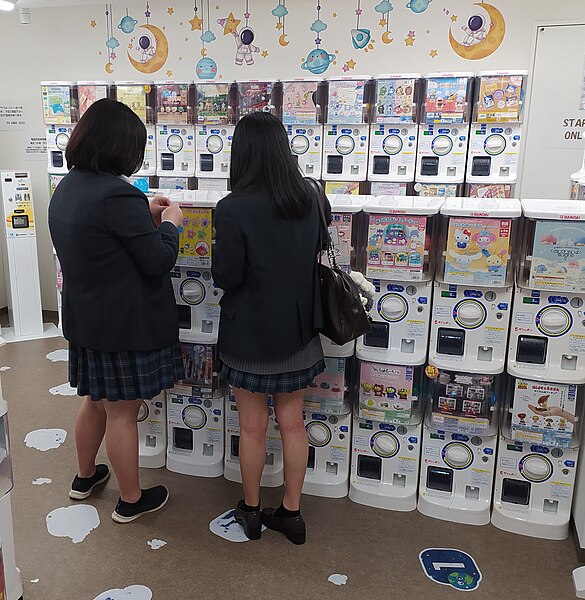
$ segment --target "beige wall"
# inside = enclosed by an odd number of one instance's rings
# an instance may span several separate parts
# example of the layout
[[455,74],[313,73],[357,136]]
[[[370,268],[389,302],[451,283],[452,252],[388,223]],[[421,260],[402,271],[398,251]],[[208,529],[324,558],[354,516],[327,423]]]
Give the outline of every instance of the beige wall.
[[[151,2],[150,23],[163,29],[169,41],[168,61],[160,71],[152,75],[138,74],[125,55],[132,36],[117,28],[126,11],[126,5],[115,4],[113,8],[113,35],[120,41],[111,76],[106,73],[107,53],[105,42],[108,36],[103,4],[92,6],[31,9],[32,24],[20,25],[17,13],[0,13],[0,39],[4,48],[0,58],[0,104],[19,102],[26,107],[28,130],[16,132],[0,131],[0,169],[25,168],[33,172],[43,304],[46,309],[56,309],[51,247],[46,220],[48,191],[45,162],[26,161],[24,149],[28,137],[44,135],[41,111],[39,82],[43,80],[120,79],[195,79],[195,63],[201,58],[200,30],[191,31],[189,21],[193,16],[193,1]],[[585,1],[565,0],[555,3],[542,0],[493,0],[505,19],[506,33],[503,43],[492,55],[481,60],[467,60],[455,54],[449,43],[449,28],[461,40],[462,28],[473,13],[487,14],[470,0],[433,0],[424,12],[416,13],[406,6],[407,0],[391,0],[394,9],[389,14],[390,44],[385,44],[381,37],[386,28],[380,25],[381,15],[374,10],[379,0],[361,1],[360,27],[370,29],[375,42],[368,52],[353,48],[350,31],[356,26],[356,0],[321,0],[321,19],[329,26],[320,34],[322,48],[337,56],[336,64],[330,65],[324,76],[344,75],[344,64],[349,73],[374,75],[386,72],[475,71],[490,69],[530,69],[535,24],[563,21],[585,23]],[[254,66],[235,66],[235,40],[216,21],[232,12],[237,19],[244,20],[245,0],[210,0],[211,28],[217,40],[207,45],[208,56],[216,61],[221,79],[276,78],[309,75],[300,65],[315,44],[316,33],[308,29],[316,17],[316,1],[287,0],[289,13],[285,20],[286,46],[279,45],[278,19],[270,13],[278,0],[249,0],[249,24],[256,33],[255,43],[262,51],[254,54]],[[143,25],[145,4],[128,4],[129,15]],[[7,303],[0,276],[0,306]],[[199,16],[207,10],[207,1],[199,0]],[[426,6],[427,0],[413,0],[414,6]]]

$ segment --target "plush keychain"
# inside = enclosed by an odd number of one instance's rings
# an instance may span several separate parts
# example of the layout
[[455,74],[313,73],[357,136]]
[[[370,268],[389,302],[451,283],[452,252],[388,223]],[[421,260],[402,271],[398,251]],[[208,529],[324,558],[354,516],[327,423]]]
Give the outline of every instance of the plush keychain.
[[350,276],[359,289],[362,302],[366,311],[369,312],[373,305],[373,299],[375,291],[375,288],[373,284],[367,280],[361,272],[350,271]]

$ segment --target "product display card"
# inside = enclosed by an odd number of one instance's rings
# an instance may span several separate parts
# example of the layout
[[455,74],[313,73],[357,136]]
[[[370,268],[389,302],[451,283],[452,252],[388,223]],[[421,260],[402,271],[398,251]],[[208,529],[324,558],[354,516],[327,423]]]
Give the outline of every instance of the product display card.
[[49,174],[49,180],[50,196],[51,198],[57,186],[65,176],[66,175],[63,175]]
[[554,291],[577,292],[585,292],[585,222],[575,222],[542,220],[536,222],[530,274],[530,288]]
[[78,88],[79,110],[80,118],[92,104],[96,101],[107,98],[107,87],[104,85],[79,85]]
[[469,197],[478,198],[504,199],[512,197],[512,186],[509,184],[469,184],[468,189],[468,193]]
[[44,119],[45,124],[56,124],[71,123],[71,90],[69,86],[42,86],[41,90],[42,96]]
[[390,422],[406,424],[410,422],[413,399],[413,390],[414,368],[367,362],[362,361],[360,371],[360,381],[359,404],[360,414],[369,419]]
[[128,106],[144,123],[147,119],[147,107],[146,88],[150,86],[117,86],[116,91],[117,100]]
[[377,279],[395,279],[403,281],[421,281],[423,274],[424,253],[426,233],[427,216],[401,215],[387,215],[371,214],[369,220],[366,277]]
[[425,103],[426,121],[428,124],[437,123],[464,123],[464,116],[468,82],[468,78],[446,77],[439,78],[431,78],[427,80],[427,94]]
[[265,82],[249,82],[239,84],[239,105],[240,109],[239,116],[242,117],[250,113],[261,111],[264,112],[270,112],[272,108],[271,102],[272,84]]
[[159,123],[171,123],[186,124],[188,121],[189,86],[186,84],[174,84],[161,84],[157,85],[157,119]]
[[327,123],[334,124],[358,124],[363,122],[364,96],[365,80],[350,80],[346,81],[331,81],[329,84],[329,97]]
[[179,243],[179,253],[176,265],[181,266],[195,266],[203,268],[211,268],[212,230],[212,212],[210,208],[198,208],[187,206],[181,207],[183,214],[183,224],[178,228],[180,236]]
[[511,228],[511,219],[492,219],[465,217],[450,217],[447,241],[444,278],[447,283],[497,286],[503,287],[506,281],[507,263],[510,251],[509,244]]
[[485,76],[480,78],[480,82],[479,99],[477,111],[477,122],[515,122],[519,120],[520,111],[523,94],[522,88],[524,79],[523,76],[501,75],[499,76]]
[[375,121],[379,123],[388,122],[413,122],[415,113],[416,112],[414,99],[415,85],[415,79],[383,79],[377,81],[377,90],[375,112]]
[[333,243],[336,260],[339,267],[350,267],[351,251],[352,225],[352,214],[333,213],[331,225],[329,227],[329,232]]
[[159,177],[159,189],[176,190],[184,190],[188,189],[188,178]]
[[310,403],[310,408],[315,408],[319,407],[325,402],[333,402],[343,404],[345,393],[345,367],[346,359],[342,358],[333,358],[325,357],[325,364],[326,367],[324,372],[317,376],[313,382],[305,391],[304,399],[305,403]]
[[511,423],[512,439],[547,446],[571,447],[575,421],[577,394],[577,386],[573,385],[552,384],[516,379],[515,384],[512,419]]
[[316,99],[319,82],[313,82],[293,81],[293,82],[283,82],[283,124],[313,124],[317,123],[317,114]]
[[426,197],[457,197],[458,184],[425,184],[417,183],[415,188],[419,196]]
[[229,84],[206,84],[196,86],[197,92],[197,120],[198,124],[227,124],[229,121],[228,106]]
[[371,182],[371,195],[376,196],[380,195],[403,196],[407,196],[407,190],[408,184],[404,183],[384,182]]
[[325,188],[326,194],[359,195],[359,182],[349,182],[327,181],[325,184]]
[[185,378],[181,380],[181,384],[200,388],[204,389],[211,388],[213,383],[215,366],[214,362],[215,354],[215,347],[212,345],[202,345],[186,343],[180,344],[185,372]]

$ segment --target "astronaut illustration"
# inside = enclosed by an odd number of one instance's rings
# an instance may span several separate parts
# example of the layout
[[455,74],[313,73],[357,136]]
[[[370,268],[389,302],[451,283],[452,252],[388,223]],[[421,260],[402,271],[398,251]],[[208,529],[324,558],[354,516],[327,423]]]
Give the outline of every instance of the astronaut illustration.
[[260,52],[260,48],[256,46],[252,43],[255,37],[253,30],[247,26],[241,29],[239,33],[233,33],[237,48],[235,58],[235,65],[242,65],[245,59],[246,65],[250,66],[254,64],[253,52]]

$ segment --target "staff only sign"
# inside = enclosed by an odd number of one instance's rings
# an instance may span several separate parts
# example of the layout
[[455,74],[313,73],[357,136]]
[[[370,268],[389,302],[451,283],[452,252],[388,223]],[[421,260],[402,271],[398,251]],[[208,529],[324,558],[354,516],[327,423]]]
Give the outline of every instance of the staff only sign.
[[560,115],[551,121],[551,133],[549,147],[556,148],[575,148],[579,149],[585,147],[585,110],[579,113]]

